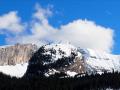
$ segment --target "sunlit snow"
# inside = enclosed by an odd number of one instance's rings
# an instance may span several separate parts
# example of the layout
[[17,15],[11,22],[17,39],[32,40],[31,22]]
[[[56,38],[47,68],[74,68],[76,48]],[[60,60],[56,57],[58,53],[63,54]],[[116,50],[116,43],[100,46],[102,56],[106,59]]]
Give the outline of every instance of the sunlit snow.
[[12,65],[8,65],[0,66],[0,72],[1,72],[7,75],[18,77],[22,77],[25,73],[27,69],[28,63],[23,63],[25,64],[20,64]]

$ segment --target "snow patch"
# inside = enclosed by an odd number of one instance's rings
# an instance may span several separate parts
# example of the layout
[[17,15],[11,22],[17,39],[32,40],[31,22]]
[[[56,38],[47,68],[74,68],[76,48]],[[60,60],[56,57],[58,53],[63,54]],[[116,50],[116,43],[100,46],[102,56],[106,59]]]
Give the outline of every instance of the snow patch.
[[49,75],[54,75],[56,73],[60,73],[60,72],[54,69],[49,69],[47,73],[43,74],[47,77],[51,76]]
[[25,73],[27,69],[28,63],[26,63],[22,64],[10,65],[0,66],[0,72],[4,73],[2,74],[10,75],[12,78],[14,76],[19,78],[23,76]]
[[71,77],[73,77],[78,74],[78,73],[71,71],[67,71],[66,74]]

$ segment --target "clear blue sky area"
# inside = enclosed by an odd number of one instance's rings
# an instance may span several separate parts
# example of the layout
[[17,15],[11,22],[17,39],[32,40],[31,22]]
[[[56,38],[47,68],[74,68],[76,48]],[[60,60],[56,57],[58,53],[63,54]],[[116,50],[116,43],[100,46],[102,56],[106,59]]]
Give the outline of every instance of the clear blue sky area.
[[[54,11],[53,17],[50,18],[50,24],[54,26],[54,27],[58,27],[62,24],[67,24],[67,23],[77,19],[86,19],[94,21],[96,24],[101,25],[105,27],[108,27],[114,29],[115,36],[114,37],[115,43],[113,51],[113,53],[118,54],[120,54],[120,0],[0,0],[0,16],[11,11],[18,11],[18,16],[20,16],[21,17],[23,22],[26,22],[31,20],[31,16],[34,11],[34,7],[36,3],[38,3],[43,7],[45,7],[49,5],[53,5],[53,13]],[[5,35],[0,34],[0,45],[4,45],[5,43]]]

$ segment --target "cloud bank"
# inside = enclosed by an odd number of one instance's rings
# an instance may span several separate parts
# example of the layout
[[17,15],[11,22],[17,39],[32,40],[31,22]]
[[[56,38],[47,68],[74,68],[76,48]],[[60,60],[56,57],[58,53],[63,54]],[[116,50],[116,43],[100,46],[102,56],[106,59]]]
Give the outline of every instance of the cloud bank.
[[[14,43],[18,42],[23,43],[34,43],[40,45],[45,44],[49,42],[70,41],[69,42],[78,47],[85,48],[98,49],[103,50],[110,53],[114,43],[113,36],[114,34],[112,29],[108,28],[98,25],[94,22],[93,21],[85,20],[80,19],[72,21],[65,25],[61,25],[60,28],[56,28],[49,24],[49,22],[48,18],[53,14],[50,9],[49,7],[44,9],[45,8],[43,8],[37,4],[35,8],[37,12],[33,13],[32,20],[33,21],[27,23],[30,23],[27,28],[23,25],[16,13],[17,12],[11,12],[2,16],[0,16],[0,32],[2,31],[3,33],[3,29],[5,29],[11,33],[17,33],[17,35],[13,37],[7,37],[6,42],[10,43]],[[23,34],[27,31],[28,29],[30,33]],[[7,18],[11,15],[14,18]],[[19,35],[18,33],[23,33]],[[4,21],[4,23],[1,22]],[[24,29],[25,27],[25,31]]]
[[103,50],[109,52],[110,52],[113,45],[113,30],[108,28],[103,27],[95,24],[94,22],[85,20],[76,20],[66,25],[61,26],[60,32],[58,33],[59,39],[65,40],[64,39],[69,41],[77,46],[84,48],[89,48]]

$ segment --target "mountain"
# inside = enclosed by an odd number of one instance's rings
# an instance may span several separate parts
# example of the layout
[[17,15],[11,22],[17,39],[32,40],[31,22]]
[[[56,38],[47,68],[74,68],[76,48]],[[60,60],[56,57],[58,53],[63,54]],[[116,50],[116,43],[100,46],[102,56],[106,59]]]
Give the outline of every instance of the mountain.
[[88,74],[94,74],[98,73],[100,74],[106,72],[120,71],[120,55],[115,55],[108,53],[99,50],[85,49],[78,47],[76,47],[68,43],[65,44],[61,43],[59,44],[52,44],[44,45],[39,48],[38,47],[38,46],[31,44],[26,44],[20,45],[22,44],[16,44],[15,46],[11,46],[3,47],[0,49],[0,71],[6,74],[13,76],[22,77],[25,73],[25,76],[30,76],[37,75],[49,77],[50,76],[63,73],[61,74],[68,76],[83,75],[87,73]]
[[98,50],[86,49],[78,48],[72,45],[68,44],[52,44],[48,45],[45,45],[39,48],[39,49],[32,57],[29,62],[28,68],[26,74],[31,76],[36,75],[41,75],[46,76],[48,77],[57,73],[57,74],[62,73],[66,74],[68,76],[83,75],[87,73],[88,74],[94,74],[98,73],[100,74],[106,72],[120,71],[120,55],[113,55],[109,53],[107,53],[103,51]]

